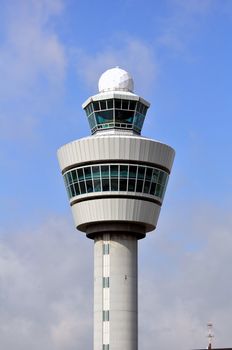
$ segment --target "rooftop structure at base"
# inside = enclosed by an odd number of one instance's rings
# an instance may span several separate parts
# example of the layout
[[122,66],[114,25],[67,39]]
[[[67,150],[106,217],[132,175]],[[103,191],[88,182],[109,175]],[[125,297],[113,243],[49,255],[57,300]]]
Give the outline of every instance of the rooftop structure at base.
[[94,350],[138,350],[138,311],[137,274],[137,253],[138,239],[144,238],[147,232],[154,230],[156,227],[174,157],[174,150],[166,144],[142,137],[140,134],[147,111],[150,105],[146,100],[133,93],[134,86],[132,77],[125,71],[117,67],[104,72],[99,81],[99,93],[89,98],[82,106],[86,113],[91,130],[92,136],[71,142],[58,150],[58,157],[70,203],[76,228],[94,240]]

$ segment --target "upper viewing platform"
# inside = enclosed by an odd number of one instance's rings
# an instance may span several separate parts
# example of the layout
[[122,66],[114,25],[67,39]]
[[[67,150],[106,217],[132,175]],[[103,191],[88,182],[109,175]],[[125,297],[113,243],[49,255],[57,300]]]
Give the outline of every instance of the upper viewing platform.
[[108,131],[114,129],[118,129],[118,131],[128,131],[140,135],[147,110],[151,104],[139,96],[133,93],[134,87],[133,80],[129,73],[118,67],[108,70],[101,75],[98,85],[99,89],[99,93],[87,99],[82,106],[86,113],[92,134],[99,132]]

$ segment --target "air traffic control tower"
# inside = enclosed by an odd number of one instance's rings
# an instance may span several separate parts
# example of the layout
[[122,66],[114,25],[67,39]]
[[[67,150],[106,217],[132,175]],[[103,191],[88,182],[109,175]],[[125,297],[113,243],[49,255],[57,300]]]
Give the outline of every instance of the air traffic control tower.
[[77,140],[65,145],[58,150],[58,157],[70,203],[76,228],[94,241],[94,350],[138,350],[138,344],[137,248],[139,239],[145,238],[146,234],[156,228],[157,223],[173,161],[174,157],[174,150],[166,144],[140,136],[141,131],[149,104],[146,100],[134,93],[133,78],[125,71],[117,67],[103,73],[99,81],[99,93],[87,99],[82,106],[86,113],[90,127],[92,136],[87,137]]

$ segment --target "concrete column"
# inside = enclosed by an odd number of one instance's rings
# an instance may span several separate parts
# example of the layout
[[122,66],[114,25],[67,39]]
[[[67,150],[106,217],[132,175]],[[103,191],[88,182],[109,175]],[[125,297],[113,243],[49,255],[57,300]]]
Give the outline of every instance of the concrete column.
[[138,317],[137,284],[137,238],[135,234],[131,233],[117,233],[103,233],[95,236],[94,251],[94,350],[137,350],[138,346]]

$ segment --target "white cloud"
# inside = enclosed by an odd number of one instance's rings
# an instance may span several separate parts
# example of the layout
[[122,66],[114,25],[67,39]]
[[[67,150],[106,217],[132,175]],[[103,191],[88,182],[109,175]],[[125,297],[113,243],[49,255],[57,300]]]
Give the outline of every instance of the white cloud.
[[65,49],[51,25],[48,27],[48,18],[51,23],[53,16],[58,15],[62,10],[62,1],[37,0],[37,1],[24,0],[22,1],[15,1],[13,6],[9,3],[4,7],[5,13],[5,25],[3,31],[3,39],[0,48],[0,70],[1,80],[0,91],[2,98],[12,98],[12,96],[20,96],[28,93],[35,84],[44,80],[49,82],[56,83],[60,81],[64,77],[66,64]]
[[60,218],[54,217],[45,224],[33,230],[29,229],[6,235],[1,234],[0,259],[0,282],[1,286],[0,299],[0,332],[1,346],[6,350],[20,349],[25,350],[34,349],[53,350],[57,349],[68,350],[85,347],[90,348],[91,340],[89,336],[92,326],[92,300],[90,284],[92,280],[92,268],[91,251],[87,240],[71,228],[69,224]]
[[[231,299],[232,279],[231,267],[232,261],[232,220],[228,211],[205,204],[196,206],[170,208],[163,213],[157,231],[139,243],[140,247],[139,303],[140,345],[144,350],[151,350],[155,346],[162,350],[167,350],[171,347],[177,350],[205,347],[207,343],[206,334],[206,322],[213,321],[215,328],[214,346],[230,346],[232,303]],[[2,347],[6,350],[22,349],[69,350],[92,347],[92,334],[93,242],[86,239],[83,234],[76,232],[73,227],[62,218],[54,217],[40,227],[17,231],[1,236],[0,263],[0,279],[1,283],[0,302],[0,335]]]
[[[158,66],[153,51],[152,47],[151,47],[142,41],[134,38],[121,39],[119,44],[115,39],[115,47],[108,46],[95,54],[91,55],[80,50],[77,53],[77,71],[80,76],[85,82],[89,86],[96,92],[98,80],[101,74],[107,69],[118,66],[129,71],[134,78],[135,82],[139,82],[139,89],[143,92],[147,93],[148,92],[158,73]],[[137,93],[137,88],[135,85],[135,90]]]

